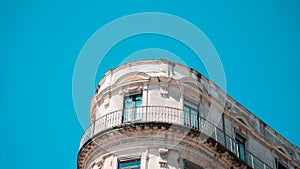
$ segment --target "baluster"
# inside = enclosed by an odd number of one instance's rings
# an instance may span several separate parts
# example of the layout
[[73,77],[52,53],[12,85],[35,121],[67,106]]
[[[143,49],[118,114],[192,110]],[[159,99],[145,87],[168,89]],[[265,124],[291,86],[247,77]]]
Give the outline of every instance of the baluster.
[[116,123],[116,112],[114,111],[112,115],[113,117],[112,123],[112,127],[114,127]]
[[233,144],[232,142],[233,146],[234,154],[236,154],[238,157],[237,153],[236,149],[237,151],[236,145],[234,140],[232,138],[232,140]]
[[101,117],[97,119],[97,130],[98,132],[101,128],[101,123],[102,117]]
[[169,116],[170,108],[165,109],[166,111],[166,122],[171,122],[169,120]]
[[[169,123],[171,122],[171,115],[172,115],[171,112],[174,111],[169,108],[168,108],[168,113],[167,116],[169,117],[167,118],[167,122],[169,122]],[[174,109],[174,110],[176,110]]]
[[165,110],[164,109],[160,107],[161,111],[161,116],[159,121],[164,121]]
[[113,114],[111,112],[109,115],[109,119],[110,123],[109,121],[109,127],[108,128],[112,127],[113,121]]
[[107,122],[108,124],[107,114],[105,116],[104,124],[105,123],[104,127],[105,125],[104,129],[107,129],[107,124],[108,126]]
[[171,123],[172,121],[172,112],[176,111],[175,110],[174,108],[173,111],[170,107],[168,110],[168,122]]
[[177,110],[176,113],[174,111],[174,123],[175,121],[178,125],[179,123],[179,117],[180,111]]
[[106,117],[106,125],[105,129],[109,128],[110,119],[109,116],[111,114],[107,114]]
[[113,116],[112,127],[115,126],[116,120],[116,113],[114,111],[112,115]]
[[165,122],[166,122],[166,109],[164,108],[160,108],[164,111],[161,112],[163,112],[163,116],[162,121]]
[[142,121],[146,121],[145,119],[146,115],[145,117],[146,109],[145,111],[146,107],[143,107],[142,110]]
[[215,132],[215,138],[217,142],[218,140],[217,134],[217,130],[216,126],[214,130]]
[[166,122],[169,122],[169,115],[170,109],[169,108],[165,109],[166,111]]
[[164,117],[164,111],[161,107],[159,108],[160,110],[159,120],[157,121],[163,121]]
[[174,114],[173,118],[174,116],[174,122],[177,124],[179,124],[179,117],[180,111],[176,110],[176,112],[174,112],[173,116]]
[[103,116],[101,119],[100,128],[100,130],[104,130],[105,126],[105,117],[107,116]]
[[165,108],[166,116],[165,122],[169,122],[169,110],[170,112],[169,108]]
[[232,147],[233,149],[232,144],[232,139],[230,137],[230,142],[231,152],[233,152],[233,150]]
[[154,117],[155,119],[154,114],[155,116],[154,111],[154,107],[151,107],[151,121],[154,121]]
[[152,109],[153,117],[152,121],[155,121],[156,117],[156,108],[154,106]]
[[110,128],[112,123],[112,115],[111,112],[108,116],[109,124],[108,122],[108,127],[106,128]]
[[177,110],[173,110],[175,111],[172,111],[171,118],[171,123],[175,123],[175,113],[177,113]]
[[157,107],[153,107],[153,121],[156,121],[157,117]]
[[164,123],[165,119],[165,109],[164,108],[160,108],[162,109],[162,116],[161,121],[163,121]]
[[108,118],[109,114],[106,114],[105,117],[106,118],[105,123],[105,129],[107,129],[109,124],[109,116]]
[[175,114],[174,112],[174,122],[176,122],[176,124],[179,124],[179,117],[180,111],[177,110]]
[[179,122],[180,110],[179,112],[177,109],[176,114],[174,114],[174,119],[177,124],[181,123]]
[[154,121],[155,116],[154,118],[155,115],[154,112],[154,107],[151,107],[151,121]]
[[98,130],[103,130],[104,128],[104,124],[105,126],[104,121],[105,116],[102,116],[100,122],[100,127],[99,125],[100,129]]
[[111,119],[110,115],[111,116],[110,112],[108,115],[107,113],[107,125],[106,129],[110,127]]
[[111,126],[109,127],[113,127],[115,124],[115,113],[114,111],[111,115],[112,117]]
[[122,117],[123,111],[121,110],[122,111],[118,111],[118,113],[119,117],[118,115],[119,119],[118,118],[119,123],[117,124],[121,125],[122,123]]
[[110,123],[109,128],[112,127],[113,123],[113,113],[110,113],[109,117],[110,115]]
[[115,113],[114,112],[110,115],[112,116],[111,125],[110,127],[113,127],[115,122]]
[[155,109],[157,108],[153,107],[152,108],[152,121],[155,121],[156,115],[156,110]]
[[178,110],[175,115],[175,118],[177,119],[175,119],[177,124],[180,124],[180,115],[181,111]]
[[251,160],[252,168],[254,169],[254,165],[253,156],[251,153]]
[[157,121],[161,121],[161,119],[163,116],[163,111],[160,106],[159,108],[158,106],[159,111],[157,112],[159,112],[158,116]]
[[163,113],[163,109],[162,111],[161,107],[157,107],[158,111],[158,116],[157,121],[160,121],[161,117],[162,119]]
[[152,107],[149,107],[149,121],[152,121]]
[[157,107],[155,107],[155,111],[154,114],[155,112],[155,117],[154,121],[157,121],[157,119],[159,115],[158,113],[160,112],[157,111]]
[[139,107],[138,115],[139,113],[138,118],[139,119],[137,120],[142,121],[142,117],[143,107]]

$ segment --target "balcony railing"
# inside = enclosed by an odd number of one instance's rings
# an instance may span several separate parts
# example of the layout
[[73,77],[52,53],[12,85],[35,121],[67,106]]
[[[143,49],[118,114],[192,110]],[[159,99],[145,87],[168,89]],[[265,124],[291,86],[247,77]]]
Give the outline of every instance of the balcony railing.
[[193,128],[205,134],[213,139],[223,146],[228,150],[234,154],[249,166],[255,169],[273,169],[270,166],[257,157],[252,153],[246,149],[244,151],[244,156],[242,157],[239,153],[238,149],[238,145],[235,139],[223,132],[223,130],[219,128],[215,125],[204,118],[201,117],[197,118],[188,118],[187,113],[180,109],[170,107],[154,106],[140,106],[142,107],[137,107],[125,109],[120,110],[109,113],[95,120],[85,131],[81,139],[80,148],[91,138],[98,133],[107,129],[115,127],[120,126],[127,123],[144,122],[161,122],[170,123],[174,124],[181,125]]

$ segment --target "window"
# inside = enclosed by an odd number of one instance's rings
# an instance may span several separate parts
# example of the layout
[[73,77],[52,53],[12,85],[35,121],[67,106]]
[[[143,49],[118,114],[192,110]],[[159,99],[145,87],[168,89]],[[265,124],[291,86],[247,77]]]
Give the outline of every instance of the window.
[[239,158],[243,161],[245,161],[245,138],[240,135],[241,134],[236,133],[235,142],[236,140],[237,150],[237,154]]
[[125,96],[124,101],[123,121],[123,122],[127,122],[140,120],[141,114],[141,110],[142,110],[140,106],[142,106],[142,94],[137,94],[133,95]]
[[140,159],[128,159],[130,160],[126,159],[128,160],[119,160],[118,165],[118,169],[140,169],[141,163]]
[[275,157],[275,161],[276,169],[287,169],[287,168],[281,161],[276,158]]
[[184,169],[204,169],[204,168],[194,163],[187,160],[184,160]]
[[185,99],[183,108],[184,110],[184,125],[186,125],[194,128],[199,129],[199,116],[198,105],[194,103],[187,100],[186,101]]

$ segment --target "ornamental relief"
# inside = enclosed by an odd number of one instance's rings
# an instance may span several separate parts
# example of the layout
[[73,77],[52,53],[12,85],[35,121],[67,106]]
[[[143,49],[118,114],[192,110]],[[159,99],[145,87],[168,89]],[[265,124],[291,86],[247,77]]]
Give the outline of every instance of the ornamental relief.
[[186,90],[185,88],[184,93],[184,95],[187,97],[196,101],[200,101],[200,94],[192,91],[193,90]]
[[127,85],[123,87],[123,93],[128,93],[132,94],[137,92],[141,92],[143,89],[143,85],[144,87],[143,83],[137,83],[133,84]]
[[165,97],[168,97],[169,92],[169,88],[168,84],[161,83],[160,86],[160,94]]
[[91,169],[102,169],[103,167],[104,159],[102,158],[98,159],[100,160],[95,161],[92,165]]

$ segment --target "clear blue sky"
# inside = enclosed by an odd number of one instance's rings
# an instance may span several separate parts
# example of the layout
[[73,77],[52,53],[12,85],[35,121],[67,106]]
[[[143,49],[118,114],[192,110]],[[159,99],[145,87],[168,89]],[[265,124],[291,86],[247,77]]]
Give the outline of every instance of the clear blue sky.
[[[227,81],[227,93],[286,138],[300,147],[300,96],[300,1],[294,0],[262,1],[235,1],[215,0],[202,2],[190,1],[169,1],[165,0],[111,1],[107,2],[89,1],[21,1],[1,0],[0,5],[0,52],[1,102],[0,111],[1,115],[0,142],[0,168],[49,169],[57,168],[68,169],[76,169],[76,157],[80,140],[83,130],[78,120],[74,109],[72,97],[72,79],[75,63],[81,49],[90,36],[101,27],[113,20],[126,15],[139,12],[163,12],[179,16],[191,22],[201,29],[208,37],[216,48],[224,67]],[[98,72],[96,81],[100,79],[105,71],[118,65],[126,55],[144,48],[160,48],[168,50],[189,60],[188,49],[184,46],[163,37],[150,35],[142,37],[135,37],[125,40],[112,49],[103,62]],[[191,64],[192,67],[206,74],[199,64]]]

